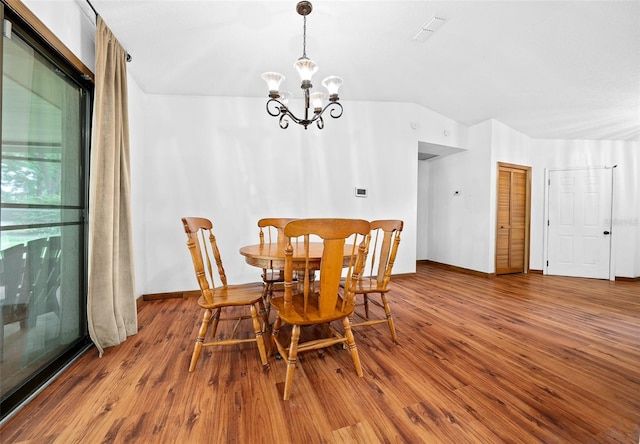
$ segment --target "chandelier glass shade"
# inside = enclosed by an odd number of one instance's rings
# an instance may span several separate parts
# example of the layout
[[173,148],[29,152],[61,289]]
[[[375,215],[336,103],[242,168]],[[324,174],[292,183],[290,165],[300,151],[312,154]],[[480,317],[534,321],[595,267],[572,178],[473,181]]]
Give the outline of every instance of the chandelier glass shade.
[[328,90],[328,104],[324,105],[326,94],[322,92],[309,92],[313,88],[312,77],[318,70],[318,66],[306,56],[306,17],[313,9],[310,1],[302,1],[297,4],[296,9],[299,14],[303,16],[303,55],[296,61],[294,65],[300,77],[304,98],[304,117],[300,118],[294,115],[289,109],[288,102],[292,95],[289,91],[280,91],[280,84],[285,80],[285,76],[276,72],[266,72],[261,75],[267,84],[269,92],[269,99],[266,105],[267,113],[272,116],[279,117],[279,124],[282,129],[287,129],[290,120],[307,128],[311,124],[315,122],[319,129],[324,128],[323,114],[328,110],[331,118],[340,118],[343,112],[342,106],[339,102],[338,90],[343,81],[339,76],[329,76],[322,81],[322,85]]

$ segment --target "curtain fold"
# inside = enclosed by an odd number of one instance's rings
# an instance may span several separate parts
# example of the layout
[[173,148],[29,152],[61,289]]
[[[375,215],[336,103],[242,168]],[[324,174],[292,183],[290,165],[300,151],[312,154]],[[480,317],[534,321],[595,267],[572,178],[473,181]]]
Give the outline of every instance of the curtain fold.
[[129,336],[138,332],[133,262],[130,191],[129,128],[127,101],[126,52],[100,17],[98,15],[96,32],[95,98],[94,102],[91,152],[89,204],[89,271],[87,312],[89,333],[101,357],[105,348],[120,344]]

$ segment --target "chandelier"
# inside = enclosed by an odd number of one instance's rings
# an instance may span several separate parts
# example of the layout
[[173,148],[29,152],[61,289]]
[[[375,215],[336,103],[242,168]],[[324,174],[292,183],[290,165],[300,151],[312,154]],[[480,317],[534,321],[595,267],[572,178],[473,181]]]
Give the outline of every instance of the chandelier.
[[[303,90],[305,107],[304,118],[299,118],[292,113],[288,107],[288,101],[292,94],[286,91],[279,91],[280,85],[285,78],[282,74],[274,72],[263,73],[262,77],[268,85],[270,98],[267,102],[266,107],[268,114],[275,117],[280,116],[279,124],[282,129],[286,129],[289,125],[289,119],[303,126],[306,130],[309,125],[315,122],[320,130],[324,127],[323,113],[329,108],[331,117],[336,118],[341,117],[343,110],[342,106],[339,102],[338,90],[343,81],[339,76],[329,76],[322,81],[322,85],[327,89],[329,96],[329,102],[326,106],[322,106],[326,94],[322,92],[309,92],[312,88],[311,79],[314,73],[318,70],[318,66],[306,56],[306,16],[312,12],[312,4],[308,1],[300,1],[296,6],[296,11],[303,16],[303,54],[294,65],[301,78],[301,89]],[[309,117],[311,107],[313,107],[313,115]]]

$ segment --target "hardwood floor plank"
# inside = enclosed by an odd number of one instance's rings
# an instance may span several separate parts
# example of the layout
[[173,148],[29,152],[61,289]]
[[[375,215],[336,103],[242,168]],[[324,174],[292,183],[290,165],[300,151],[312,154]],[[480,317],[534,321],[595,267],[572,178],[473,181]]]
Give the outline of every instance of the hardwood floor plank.
[[379,440],[374,431],[367,421],[363,421],[356,424],[338,429],[332,432],[332,441],[336,444],[367,443],[370,444],[379,444],[383,442]]
[[[19,413],[0,428],[1,443],[87,443],[100,442],[217,443],[240,442],[291,443],[561,443],[615,443],[638,444],[640,432],[640,281],[615,282],[531,274],[488,277],[471,275],[429,263],[418,263],[416,275],[394,277],[389,299],[400,344],[392,343],[388,327],[383,324],[354,330],[365,377],[357,378],[349,353],[339,347],[300,354],[290,401],[282,401],[286,363],[271,357],[269,371],[263,371],[255,344],[240,344],[233,347],[205,348],[193,374],[187,371],[202,313],[193,300],[173,299],[143,302],[139,312],[139,333],[98,358],[93,349],[78,360]],[[221,324],[221,333],[229,332],[232,326]],[[252,335],[249,323],[240,334]]]

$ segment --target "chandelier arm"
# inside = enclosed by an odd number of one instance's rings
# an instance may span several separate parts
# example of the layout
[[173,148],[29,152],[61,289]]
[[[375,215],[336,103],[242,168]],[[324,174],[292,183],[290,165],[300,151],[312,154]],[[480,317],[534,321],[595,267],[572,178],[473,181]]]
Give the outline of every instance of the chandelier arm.
[[[289,125],[288,119],[287,121],[286,118],[290,118],[294,122],[305,127],[305,130],[309,124],[313,122],[313,120],[301,119],[297,117],[286,107],[282,107],[279,122],[279,124],[282,129],[286,129]],[[271,114],[275,116],[277,115]]]
[[281,114],[279,121],[279,125],[282,129],[286,129],[289,125],[289,123],[287,119],[286,120],[287,114],[286,112],[285,112]]
[[324,120],[322,117],[325,111],[329,110],[329,113],[332,118],[338,118],[342,116],[343,112],[343,106],[338,102],[331,102],[324,107],[321,112],[316,114],[310,119],[308,117],[308,109],[305,109],[305,118],[302,119],[297,117],[283,104],[279,100],[272,98],[267,101],[266,108],[268,114],[274,117],[280,116],[279,125],[282,129],[288,128],[289,122],[285,119],[288,117],[298,124],[302,125],[306,128],[315,121],[319,129],[324,129]]
[[286,109],[285,105],[278,100],[274,98],[272,98],[267,101],[266,105],[266,109],[269,115],[276,117],[276,116],[280,115],[283,108]]
[[307,119],[301,119],[297,117],[287,108],[285,112],[286,115],[292,119],[295,123],[304,125],[306,120]]
[[332,118],[337,118],[341,117],[343,113],[343,109],[342,105],[338,102],[330,102],[330,103],[326,105],[318,115],[318,116],[322,116],[323,113],[328,109],[330,110],[329,114],[330,114]]

